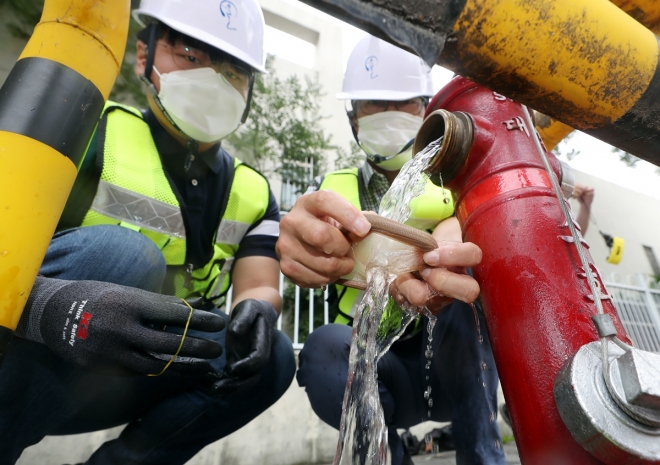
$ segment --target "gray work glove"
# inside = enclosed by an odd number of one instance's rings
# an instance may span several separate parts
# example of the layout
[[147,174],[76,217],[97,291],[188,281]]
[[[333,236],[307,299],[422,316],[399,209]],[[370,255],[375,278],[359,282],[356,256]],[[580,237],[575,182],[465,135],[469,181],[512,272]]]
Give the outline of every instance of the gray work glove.
[[[181,336],[162,330],[165,326],[184,328],[190,314],[190,308],[179,298],[157,294],[134,288],[96,281],[69,281],[38,277],[17,330],[17,335],[45,344],[53,351],[66,360],[84,367],[113,374],[158,374],[176,352],[181,342]],[[187,336],[178,357],[164,373],[193,376],[204,376],[214,371],[205,359],[214,359],[222,354],[222,346],[215,341]],[[209,332],[221,331],[226,324],[220,316],[201,310],[194,310],[188,329]]]
[[226,336],[225,344],[227,361],[224,372],[218,381],[213,383],[211,389],[215,394],[226,395],[255,386],[259,382],[263,369],[270,360],[270,355],[273,331],[278,315],[274,307],[268,301],[252,299],[247,299],[238,303],[233,309]]

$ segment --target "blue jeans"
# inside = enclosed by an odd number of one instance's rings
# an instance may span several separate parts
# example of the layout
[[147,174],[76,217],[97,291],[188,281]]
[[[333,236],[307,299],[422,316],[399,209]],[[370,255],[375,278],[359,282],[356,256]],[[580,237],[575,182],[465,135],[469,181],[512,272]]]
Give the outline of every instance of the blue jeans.
[[[82,369],[61,359],[43,345],[15,337],[0,369],[0,464],[14,464],[25,448],[37,443],[47,435],[71,434],[94,431],[128,423],[118,438],[102,445],[86,463],[95,465],[164,464],[184,464],[205,446],[241,428],[277,401],[290,385],[295,372],[295,360],[290,340],[281,332],[275,330],[271,352],[271,361],[264,370],[259,384],[250,389],[222,397],[210,395],[193,381],[175,376],[148,377],[142,376],[121,377],[105,375]],[[161,253],[151,241],[139,233],[117,226],[95,226],[68,230],[54,236],[40,272],[43,276],[73,280],[91,279],[136,287],[155,292],[159,290],[165,271],[165,264]],[[202,333],[190,331],[189,334],[202,335],[224,344],[226,332]],[[225,367],[225,354],[211,363],[220,371]]]
[[[388,441],[391,451],[392,465],[401,465],[404,459],[403,444],[396,432],[396,428],[407,428],[428,420],[429,409],[424,398],[424,392],[430,383],[433,406],[430,410],[432,421],[451,421],[457,465],[502,465],[506,463],[501,444],[500,432],[496,422],[498,377],[482,313],[478,311],[484,342],[478,342],[474,314],[469,305],[456,301],[440,312],[433,333],[433,354],[429,383],[425,381],[426,374],[427,318],[423,319],[424,329],[410,339],[396,342],[380,360],[377,367],[380,398],[388,431]],[[335,428],[339,428],[344,391],[347,377],[352,328],[345,325],[330,324],[316,329],[308,338],[299,356],[298,384],[305,388],[313,409],[322,420]]]

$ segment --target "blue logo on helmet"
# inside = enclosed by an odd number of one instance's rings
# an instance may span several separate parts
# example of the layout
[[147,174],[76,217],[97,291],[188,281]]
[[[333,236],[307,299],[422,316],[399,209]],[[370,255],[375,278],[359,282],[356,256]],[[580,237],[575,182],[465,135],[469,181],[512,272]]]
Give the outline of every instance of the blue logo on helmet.
[[372,79],[378,77],[378,75],[374,74],[375,68],[376,68],[378,63],[378,59],[377,57],[372,55],[372,56],[367,57],[365,61],[365,69],[370,72],[370,78]]
[[232,18],[236,17],[237,13],[238,13],[237,8],[234,3],[228,0],[223,0],[220,4],[220,11],[222,16],[227,18],[226,28],[230,30],[236,30],[236,28],[231,25]]

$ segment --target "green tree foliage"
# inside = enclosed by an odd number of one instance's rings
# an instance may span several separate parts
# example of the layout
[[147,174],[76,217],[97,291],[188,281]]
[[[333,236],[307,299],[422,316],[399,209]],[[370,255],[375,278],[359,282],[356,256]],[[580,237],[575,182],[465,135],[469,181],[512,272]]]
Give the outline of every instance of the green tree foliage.
[[14,20],[7,24],[7,28],[12,35],[16,37],[27,41],[32,34],[34,27],[39,21],[43,7],[44,0],[0,0],[0,7],[3,7],[12,14]]
[[326,169],[325,156],[328,150],[338,150],[330,141],[330,137],[325,134],[321,123],[324,117],[320,115],[320,100],[323,95],[321,86],[317,79],[300,79],[294,75],[282,79],[278,77],[273,68],[273,59],[269,56],[266,65],[269,72],[265,74],[258,74],[255,79],[252,105],[247,122],[234,134],[229,137],[228,141],[239,157],[259,170],[266,176],[276,174],[293,186],[297,194],[303,193],[310,182],[310,166],[314,178]]
[[621,161],[625,164],[630,167],[635,167],[640,160],[639,158],[629,153],[615,147],[612,147],[612,153],[616,153]]
[[[133,67],[135,56],[136,33],[142,27],[131,17],[129,32],[125,54],[125,58],[122,64],[120,73],[110,96],[112,100],[124,103],[136,104],[140,106],[147,105],[141,83],[135,74]],[[0,7],[10,14],[7,26],[10,33],[16,37],[27,41],[33,33],[35,25],[39,22],[43,8],[44,0],[0,0]],[[140,0],[131,0],[131,8],[136,8]]]
[[[613,147],[612,152],[617,154],[621,162],[622,162],[628,166],[634,168],[641,159],[629,153],[615,147]],[[655,173],[660,176],[660,167],[655,167]]]
[[[568,149],[570,138],[576,133],[573,131],[556,146],[552,151],[555,155],[559,156],[563,154],[565,155],[569,161],[581,154],[580,151],[574,148]],[[617,154],[621,162],[629,167],[634,168],[641,159],[616,147],[612,147],[611,152]],[[660,167],[655,169],[656,174],[660,175]]]
[[581,153],[573,147],[568,151],[569,140],[575,135],[575,131],[570,133],[552,149],[553,153],[558,156],[565,154],[568,160],[571,160]]

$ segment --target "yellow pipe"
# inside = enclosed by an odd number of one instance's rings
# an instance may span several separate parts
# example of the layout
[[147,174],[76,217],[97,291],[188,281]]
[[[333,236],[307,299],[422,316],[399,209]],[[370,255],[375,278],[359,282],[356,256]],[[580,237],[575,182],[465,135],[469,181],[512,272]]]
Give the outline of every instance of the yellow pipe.
[[[653,0],[609,0],[615,5],[630,16],[656,34],[660,34],[660,2]],[[547,149],[551,150],[555,147],[575,129],[555,119],[536,111],[536,127],[544,142]]]
[[[0,131],[0,225],[0,319],[0,326],[15,329],[30,290],[36,276],[76,175],[76,166],[58,152],[44,144],[22,135]],[[14,156],[20,153],[21,157]]]
[[535,126],[541,137],[547,150],[551,151],[566,137],[575,129],[550,117],[541,113],[534,111],[535,121]]
[[75,0],[50,0],[45,3],[41,19],[37,25],[31,38],[19,58],[40,57],[49,59],[71,68],[93,83],[107,100],[122,63],[127,38],[130,10],[130,0],[97,0],[93,1]]
[[641,97],[650,84],[658,63],[658,43],[655,35],[607,0],[468,0],[453,28],[456,40],[447,43],[439,62],[458,73],[523,102],[535,101],[532,107],[559,119],[570,126],[586,129],[608,125],[624,115]]
[[119,72],[127,37],[130,9],[130,0],[46,0],[41,20],[0,92],[0,327],[0,354],[4,353],[8,337],[16,327],[76,175],[76,166],[93,132],[97,120]]

